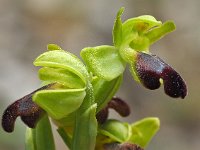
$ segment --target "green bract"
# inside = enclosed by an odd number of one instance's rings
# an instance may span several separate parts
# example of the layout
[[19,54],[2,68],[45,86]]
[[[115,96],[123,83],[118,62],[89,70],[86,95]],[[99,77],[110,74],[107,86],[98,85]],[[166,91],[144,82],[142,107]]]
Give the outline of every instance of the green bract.
[[122,143],[128,141],[130,137],[131,133],[131,129],[129,125],[127,123],[123,123],[117,120],[109,120],[101,126],[100,127],[100,128],[99,132],[104,135],[110,137],[113,141]]
[[134,123],[131,125],[132,131],[132,136],[130,137],[130,141],[141,146],[142,147],[146,147],[147,145],[155,134],[156,134],[160,127],[160,122],[158,118],[146,118],[144,119],[143,119]]
[[[138,145],[144,148],[144,147],[148,146],[147,145],[158,130],[160,126],[160,123],[158,118],[145,118],[145,119],[138,121],[132,124],[124,123],[121,122],[116,120],[109,120],[104,124],[101,127],[100,125],[99,133],[103,135],[104,135],[104,139],[106,139],[105,141],[119,142],[121,143],[130,142]],[[100,140],[103,140],[102,136]],[[110,139],[112,140],[108,140],[108,136]]]

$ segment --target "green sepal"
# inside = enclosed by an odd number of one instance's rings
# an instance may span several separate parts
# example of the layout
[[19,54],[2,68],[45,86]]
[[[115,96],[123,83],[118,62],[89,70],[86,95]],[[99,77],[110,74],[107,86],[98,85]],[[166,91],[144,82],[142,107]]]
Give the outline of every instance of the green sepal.
[[40,79],[44,81],[55,82],[60,83],[66,86],[66,87],[79,89],[80,88],[84,88],[86,86],[84,82],[75,74],[66,69],[60,68],[56,68],[45,67],[41,68],[38,72],[39,76]]
[[111,139],[116,142],[124,143],[124,142],[128,141],[131,135],[131,128],[129,124],[120,122],[121,121],[111,119],[109,120],[108,120],[103,124],[99,127],[99,133],[100,133],[105,136],[109,137]]
[[166,22],[160,26],[153,29],[145,34],[145,35],[149,40],[150,44],[152,44],[167,34],[175,30],[176,28],[176,27],[173,21],[168,21]]
[[136,122],[131,125],[132,131],[132,135],[130,139],[131,142],[140,146],[144,148],[146,147],[155,134],[156,134],[160,127],[160,122],[158,118],[148,117],[150,118],[146,118]]
[[117,48],[116,48],[112,46],[102,45],[104,46],[92,47],[84,48],[81,52],[81,56],[85,62],[91,72],[95,75],[99,77],[109,81],[112,80],[120,75],[124,72],[126,63],[124,61],[119,54]]
[[36,59],[34,62],[34,65],[37,66],[49,67],[56,68],[62,68],[67,70],[75,74],[81,78],[84,83],[86,83],[88,77],[88,73],[85,66],[84,65],[80,60],[79,58],[72,54],[68,52],[61,50],[56,50],[54,51],[49,51],[42,54],[38,57]]
[[55,146],[53,136],[51,127],[50,122],[47,115],[46,115],[41,118],[41,119],[37,124],[36,128],[35,129],[27,128],[26,133],[26,140],[25,144],[26,150],[55,150]]
[[72,142],[72,146],[71,149],[74,150],[94,150],[96,141],[97,130],[97,126],[96,113],[97,104],[94,104],[89,107],[89,108],[84,111],[82,111],[82,109],[79,110],[76,115],[76,122],[75,126],[74,131]]
[[86,95],[85,88],[81,89],[66,89],[48,90],[44,90],[36,92],[33,97],[33,101],[37,104],[43,109],[54,119],[61,119],[65,117],[69,114],[78,109],[82,103],[85,96]]
[[124,8],[123,6],[122,9],[121,7],[117,14],[114,24],[112,33],[113,37],[113,43],[115,47],[120,47],[120,45],[122,41],[122,26],[121,15],[123,14]]
[[110,81],[107,81],[103,79],[99,78],[98,78],[93,82],[92,83],[94,89],[94,93],[95,101],[96,102],[98,107],[97,108],[97,112],[98,112],[103,108],[104,108],[106,104],[110,101],[115,94],[119,88],[121,84],[123,77],[122,75]]
[[59,46],[55,44],[48,44],[47,46],[47,50],[51,51],[54,50],[61,50],[63,49]]

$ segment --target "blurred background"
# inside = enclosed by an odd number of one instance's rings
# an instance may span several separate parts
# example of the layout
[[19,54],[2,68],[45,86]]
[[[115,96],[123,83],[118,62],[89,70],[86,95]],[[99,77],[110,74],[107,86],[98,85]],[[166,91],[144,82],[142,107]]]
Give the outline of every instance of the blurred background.
[[[187,82],[189,91],[188,95],[184,100],[180,99],[173,99],[164,94],[163,87],[154,91],[147,90],[139,84],[132,80],[130,73],[126,71],[123,84],[117,95],[127,101],[130,105],[132,109],[132,113],[130,117],[126,118],[121,118],[112,111],[112,116],[129,122],[133,122],[147,116],[152,116],[159,117],[161,121],[161,128],[158,134],[154,138],[146,150],[199,150],[200,146],[200,94],[199,92],[200,80],[199,76],[200,72],[199,66],[200,62],[200,8],[200,0],[102,0],[14,0],[0,0],[0,114],[2,114],[4,109],[12,102],[39,87],[40,82],[37,76],[37,68],[32,65],[33,60],[40,54],[45,51],[47,43],[55,43],[67,50],[78,55],[81,49],[88,46],[95,46],[105,44],[112,45],[112,35],[111,35],[114,18],[119,8],[123,6],[126,8],[122,18],[124,20],[141,15],[147,14],[152,15],[159,20],[164,21],[173,19],[177,26],[177,30],[164,38],[151,47],[151,52],[159,56],[177,70]],[[18,119],[16,123],[15,131],[11,134],[5,133],[0,127],[0,150],[24,150],[24,141],[25,125]],[[56,132],[57,149],[62,150],[66,148]]]

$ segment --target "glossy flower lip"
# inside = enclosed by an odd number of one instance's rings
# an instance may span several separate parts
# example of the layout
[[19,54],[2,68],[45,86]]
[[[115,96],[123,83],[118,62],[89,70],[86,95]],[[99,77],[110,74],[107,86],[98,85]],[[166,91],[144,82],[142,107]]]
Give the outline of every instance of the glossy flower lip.
[[7,107],[7,108],[4,112],[3,116],[2,117],[2,125],[3,129],[7,132],[13,132],[14,128],[14,125],[17,118],[19,115],[21,118],[21,119],[28,127],[33,128],[35,127],[37,123],[43,115],[44,111],[36,104],[32,101],[32,95],[38,91],[46,89],[50,87],[51,85],[50,83],[49,85],[43,86],[43,87],[38,89],[31,93],[16,101]]
[[104,150],[145,150],[143,149],[137,145],[136,144],[126,143],[121,143],[123,144],[117,143],[108,143],[104,145]]
[[179,97],[184,98],[187,94],[187,87],[185,82],[181,77],[172,67],[167,64],[161,59],[155,55],[152,55],[144,53],[138,52],[135,63],[135,71],[141,83],[147,88],[151,90],[157,89],[159,88],[161,84],[161,79],[163,82],[164,86],[164,90],[166,94],[174,98],[178,98]]

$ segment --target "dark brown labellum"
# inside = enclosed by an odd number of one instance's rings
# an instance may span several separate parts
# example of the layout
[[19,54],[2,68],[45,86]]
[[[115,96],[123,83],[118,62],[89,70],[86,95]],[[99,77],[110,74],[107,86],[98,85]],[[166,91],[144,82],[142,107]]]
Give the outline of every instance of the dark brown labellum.
[[104,145],[104,150],[145,150],[135,144],[127,143],[119,144],[121,143],[109,143]]
[[166,94],[176,98],[180,97],[183,98],[186,96],[187,92],[187,90],[186,85],[184,81],[178,73],[171,68],[169,67],[165,67],[167,68],[163,69],[162,76],[164,83],[164,89]]
[[14,130],[14,126],[16,118],[19,116],[20,116],[22,120],[28,127],[33,128],[34,128],[39,120],[43,115],[44,111],[36,104],[32,101],[32,97],[35,92],[46,89],[50,87],[50,85],[47,85],[31,93],[16,101],[14,103],[7,107],[7,108],[4,112],[3,116],[2,117],[2,125],[3,129],[7,132],[11,132]]
[[159,88],[161,84],[160,81],[161,78],[163,80],[165,93],[170,96],[176,98],[180,97],[183,98],[187,95],[187,88],[185,82],[181,77],[172,67],[167,64],[162,60],[158,57],[154,55],[150,55],[145,53],[138,53],[136,63],[135,65],[136,73],[138,76],[142,84],[147,88],[153,90]]

